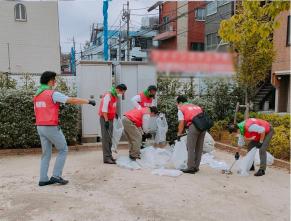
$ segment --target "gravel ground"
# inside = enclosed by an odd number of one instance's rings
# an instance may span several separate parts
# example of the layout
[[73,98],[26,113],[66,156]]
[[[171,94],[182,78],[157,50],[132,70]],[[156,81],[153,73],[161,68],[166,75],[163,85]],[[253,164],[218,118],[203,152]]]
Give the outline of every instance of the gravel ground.
[[[38,176],[40,155],[8,156],[0,158],[0,220],[23,221],[85,221],[89,220],[96,221],[129,221],[140,220],[157,221],[161,220],[170,221],[195,220],[250,221],[254,220],[271,221],[290,220],[290,175],[287,171],[269,167],[266,175],[262,177],[240,177],[235,174],[227,176],[218,171],[203,165],[199,173],[194,175],[184,174],[178,178],[156,176],[151,174],[149,170],[132,171],[120,168],[114,165],[103,165],[102,160],[102,151],[73,151],[69,153],[64,172],[64,178],[69,179],[70,183],[65,186],[54,185],[43,187],[38,187]],[[218,159],[222,159],[229,163],[233,161],[233,156],[225,152],[216,150],[215,155]],[[127,154],[127,150],[122,150],[120,154]],[[54,157],[51,163],[52,168],[55,159]]]

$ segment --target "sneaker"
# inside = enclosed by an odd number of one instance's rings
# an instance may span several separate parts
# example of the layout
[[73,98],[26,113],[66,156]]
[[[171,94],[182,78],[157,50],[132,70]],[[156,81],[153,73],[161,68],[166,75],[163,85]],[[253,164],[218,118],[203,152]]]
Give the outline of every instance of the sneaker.
[[116,161],[113,159],[107,159],[109,160],[104,160],[104,164],[116,164]]
[[39,182],[39,186],[45,186],[53,184],[51,181],[51,180],[47,181],[41,181]]
[[136,161],[138,159],[142,159],[139,157],[134,157],[130,155],[129,156],[129,157],[131,160]]
[[195,169],[182,169],[180,170],[184,173],[194,174],[198,171]]
[[65,180],[61,177],[51,177],[50,181],[53,183],[57,183],[63,185],[65,185],[69,183],[69,181],[67,180]]
[[253,175],[256,176],[261,176],[265,175],[265,171],[266,170],[260,169]]

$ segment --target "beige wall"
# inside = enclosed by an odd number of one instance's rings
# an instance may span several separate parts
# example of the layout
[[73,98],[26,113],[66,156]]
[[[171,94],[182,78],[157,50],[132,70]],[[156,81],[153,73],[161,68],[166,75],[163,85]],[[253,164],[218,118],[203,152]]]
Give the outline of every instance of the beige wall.
[[[188,24],[188,14],[185,14],[187,15],[181,17],[178,19],[177,20],[177,49],[180,50],[187,50],[188,46]],[[187,1],[178,1],[177,4],[177,16],[181,15],[181,14],[189,12],[188,11],[188,6]]]
[[26,6],[27,20],[26,22],[15,21],[14,14],[14,7],[19,1],[1,1],[0,6],[0,71],[9,71],[8,66],[8,52],[7,47],[9,42],[10,52],[11,72],[21,72],[40,73],[46,70],[51,70],[60,73],[60,46],[58,18],[58,5],[57,1],[49,1],[35,2],[21,1],[22,4]]

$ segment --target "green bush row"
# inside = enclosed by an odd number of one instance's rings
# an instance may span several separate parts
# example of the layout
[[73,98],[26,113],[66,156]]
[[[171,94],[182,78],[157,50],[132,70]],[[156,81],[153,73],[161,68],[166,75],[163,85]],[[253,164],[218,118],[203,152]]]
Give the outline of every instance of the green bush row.
[[[16,84],[12,84],[12,80],[6,77],[1,79],[1,74],[0,76],[0,93],[0,148],[26,148],[40,146],[40,142],[35,125],[35,119],[33,103],[33,98],[35,91],[35,85],[33,85],[29,88],[25,88],[15,89]],[[60,110],[60,125],[69,144],[70,143],[76,143],[77,137],[79,131],[78,127],[79,117],[79,107],[70,105],[61,105]],[[61,79],[59,79],[59,91],[69,94],[69,90]]]

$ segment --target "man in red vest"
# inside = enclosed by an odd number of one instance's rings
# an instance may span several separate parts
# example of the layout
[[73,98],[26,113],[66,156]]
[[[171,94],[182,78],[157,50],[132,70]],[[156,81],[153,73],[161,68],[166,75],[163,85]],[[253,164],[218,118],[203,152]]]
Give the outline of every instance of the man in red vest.
[[182,95],[177,97],[178,117],[179,124],[178,129],[178,133],[177,135],[179,140],[183,133],[185,129],[185,127],[188,128],[187,140],[188,160],[187,164],[188,168],[181,171],[187,173],[194,174],[199,171],[199,169],[203,148],[204,139],[206,132],[198,130],[192,122],[192,119],[199,114],[203,112],[202,108],[193,104],[189,103],[186,96]]
[[124,132],[128,140],[129,144],[129,157],[133,160],[140,159],[140,149],[142,142],[142,135],[143,133],[147,134],[149,132],[149,128],[147,128],[147,122],[149,119],[149,117],[154,117],[158,114],[158,110],[157,107],[153,106],[151,107],[145,107],[140,109],[136,109],[136,108],[125,113],[122,119],[122,121],[124,128]]
[[115,159],[113,159],[111,149],[112,143],[113,121],[116,116],[116,109],[117,101],[119,97],[121,98],[127,89],[126,85],[124,84],[120,84],[115,87],[112,87],[111,90],[103,95],[99,108],[99,112],[101,129],[102,140],[103,158],[103,162],[106,164],[116,164]]
[[[238,140],[238,146],[241,147],[245,144],[245,140],[250,141],[248,145],[248,149],[249,151],[254,147],[259,148],[260,160],[260,167],[258,171],[253,175],[257,176],[261,176],[265,175],[267,156],[267,152],[266,152],[271,140],[274,133],[274,131],[270,123],[264,120],[254,118],[250,118],[236,125],[230,125],[229,128],[229,132],[231,133],[235,132],[239,139]],[[250,170],[253,171],[255,170],[254,164],[253,164]]]
[[141,92],[137,95],[132,98],[131,100],[135,108],[140,109],[144,107],[148,107],[155,106],[155,96],[157,91],[157,87],[154,85],[150,85],[147,89],[142,92]]
[[[90,104],[94,106],[96,105],[94,100],[83,99],[79,98],[69,97],[53,89],[56,83],[55,76],[56,78],[56,73],[47,71],[41,75],[40,81],[41,85],[37,91],[34,97],[34,108],[36,120],[37,130],[40,137],[41,144],[42,148],[42,154],[40,172],[40,177],[39,186],[43,186],[52,184],[56,183],[64,185],[68,183],[68,181],[62,178],[62,173],[65,162],[67,155],[68,149],[67,145],[66,140],[59,126],[59,113],[60,103],[76,104]],[[51,157],[52,149],[52,144],[59,150],[56,160],[53,172],[53,176],[49,179],[47,175],[48,170]]]

